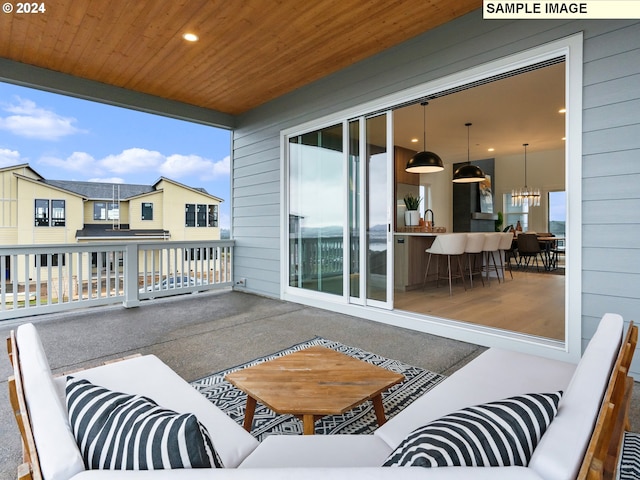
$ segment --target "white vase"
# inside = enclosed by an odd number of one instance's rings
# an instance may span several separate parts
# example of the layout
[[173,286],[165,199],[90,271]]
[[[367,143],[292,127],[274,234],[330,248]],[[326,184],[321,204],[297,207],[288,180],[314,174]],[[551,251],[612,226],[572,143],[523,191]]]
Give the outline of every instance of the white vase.
[[419,224],[419,218],[420,220],[419,212],[416,210],[408,210],[406,211],[405,212],[405,226],[418,226]]

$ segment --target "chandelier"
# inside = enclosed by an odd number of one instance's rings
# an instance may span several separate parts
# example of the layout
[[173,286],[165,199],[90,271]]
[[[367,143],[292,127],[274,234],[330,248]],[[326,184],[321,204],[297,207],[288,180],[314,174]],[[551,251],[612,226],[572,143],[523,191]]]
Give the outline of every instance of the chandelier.
[[525,177],[524,175],[525,182],[525,186],[521,189],[512,190],[512,194],[511,198],[512,202],[512,206],[519,206],[531,207],[540,205],[540,189],[529,188],[527,185],[527,142],[524,145],[524,155]]

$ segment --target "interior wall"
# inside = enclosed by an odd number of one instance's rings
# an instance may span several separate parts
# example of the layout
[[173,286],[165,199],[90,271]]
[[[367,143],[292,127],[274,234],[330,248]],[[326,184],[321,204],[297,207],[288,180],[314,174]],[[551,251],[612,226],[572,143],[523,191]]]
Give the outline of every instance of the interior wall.
[[452,232],[452,184],[451,179],[453,174],[451,165],[445,165],[445,169],[441,172],[424,174],[420,174],[420,180],[421,184],[429,184],[431,187],[431,198],[432,202],[430,207],[433,212],[435,220],[435,226],[441,227],[445,227],[447,232]]

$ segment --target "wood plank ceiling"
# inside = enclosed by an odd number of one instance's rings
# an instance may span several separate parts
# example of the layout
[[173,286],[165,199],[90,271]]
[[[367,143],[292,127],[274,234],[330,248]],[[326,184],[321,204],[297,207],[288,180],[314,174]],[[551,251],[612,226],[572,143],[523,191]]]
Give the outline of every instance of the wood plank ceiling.
[[[44,13],[0,15],[0,57],[120,87],[236,115],[244,112],[481,7],[481,0],[318,0],[314,2],[293,0],[46,0]],[[196,33],[201,39],[193,44],[181,38],[184,32]]]

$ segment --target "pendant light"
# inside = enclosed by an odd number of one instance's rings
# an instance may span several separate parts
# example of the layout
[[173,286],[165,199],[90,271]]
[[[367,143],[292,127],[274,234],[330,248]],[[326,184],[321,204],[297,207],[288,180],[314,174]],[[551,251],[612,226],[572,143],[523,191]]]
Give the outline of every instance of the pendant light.
[[526,206],[531,207],[540,205],[540,189],[530,189],[527,185],[527,149],[528,143],[523,144],[524,150],[525,186],[521,189],[512,191],[512,206]]
[[468,183],[481,182],[485,180],[485,174],[478,166],[472,165],[471,166],[470,159],[469,134],[471,123],[466,123],[467,131],[467,138],[468,156],[467,163],[457,168],[454,173],[452,181],[455,183]]
[[411,173],[432,173],[442,171],[444,168],[443,162],[437,154],[426,150],[426,106],[429,102],[422,102],[423,110],[423,151],[416,154],[408,160],[405,170]]

